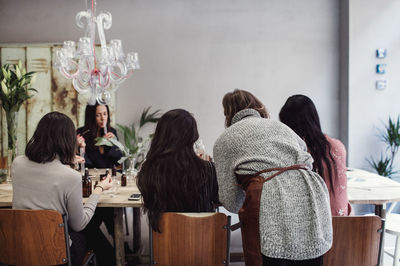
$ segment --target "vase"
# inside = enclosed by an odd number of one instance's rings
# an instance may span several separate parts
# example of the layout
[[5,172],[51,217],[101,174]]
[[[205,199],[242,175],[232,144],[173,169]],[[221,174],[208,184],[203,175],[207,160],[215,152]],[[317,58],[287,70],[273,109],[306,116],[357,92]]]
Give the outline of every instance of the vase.
[[5,113],[7,123],[8,145],[7,155],[8,159],[7,168],[7,182],[11,184],[11,165],[13,160],[15,159],[17,151],[16,150],[17,132],[18,116],[18,112],[16,111],[10,111]]
[[130,177],[134,177],[136,176],[138,172],[135,167],[136,163],[136,158],[129,158],[128,167],[126,170],[126,172],[128,176],[128,178]]

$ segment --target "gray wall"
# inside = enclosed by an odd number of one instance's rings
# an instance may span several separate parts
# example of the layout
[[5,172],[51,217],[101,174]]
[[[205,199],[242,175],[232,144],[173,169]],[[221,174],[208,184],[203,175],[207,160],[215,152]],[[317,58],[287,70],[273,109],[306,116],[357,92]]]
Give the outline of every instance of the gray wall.
[[[400,0],[384,0],[380,1],[366,0],[351,0],[349,7],[350,18],[349,23],[349,116],[349,144],[348,148],[349,160],[349,165],[353,167],[371,169],[366,159],[372,157],[379,158],[381,152],[385,152],[385,147],[378,137],[379,132],[387,122],[389,115],[396,118],[399,114],[400,84],[400,77],[399,73],[400,65],[400,33],[398,25],[400,25]],[[388,68],[386,75],[379,75],[375,73],[376,63],[386,63]],[[379,79],[385,79],[389,82],[386,90],[380,91],[375,89],[375,82]],[[386,59],[377,59],[374,52],[378,48],[388,48],[388,55]],[[400,159],[396,163],[399,165]]]
[[[137,120],[142,109],[150,105],[164,111],[178,107],[188,109],[197,119],[201,137],[210,151],[215,140],[225,127],[221,103],[224,94],[236,88],[250,90],[265,103],[274,119],[288,96],[297,93],[306,94],[314,100],[320,113],[323,129],[327,133],[335,137],[339,136],[339,14],[339,1],[325,0],[288,1],[270,0],[241,1],[237,0],[117,0],[113,1],[97,0],[98,10],[110,11],[113,16],[113,27],[105,33],[107,39],[117,38],[122,39],[125,51],[139,51],[142,69],[131,76],[121,87],[117,93],[117,123],[130,123]],[[75,14],[85,8],[83,1],[52,0],[16,1],[0,0],[0,42],[61,42],[65,40],[77,40],[84,33],[74,24]]]

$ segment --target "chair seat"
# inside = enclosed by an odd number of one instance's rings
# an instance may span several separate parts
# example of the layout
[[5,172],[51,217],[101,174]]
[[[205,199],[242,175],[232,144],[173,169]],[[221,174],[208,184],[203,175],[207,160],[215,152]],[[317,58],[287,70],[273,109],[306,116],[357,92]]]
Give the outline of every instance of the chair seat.
[[399,236],[400,236],[400,214],[391,213],[386,216],[386,232],[392,234]]

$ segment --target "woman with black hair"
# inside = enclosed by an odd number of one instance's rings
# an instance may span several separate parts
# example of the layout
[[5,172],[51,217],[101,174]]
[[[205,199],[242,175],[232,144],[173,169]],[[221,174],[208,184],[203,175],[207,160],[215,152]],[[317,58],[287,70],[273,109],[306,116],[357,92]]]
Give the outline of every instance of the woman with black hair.
[[[95,146],[97,136],[109,139],[114,137],[118,138],[116,130],[110,126],[110,114],[108,105],[102,105],[97,103],[94,105],[87,105],[85,111],[85,125],[77,130],[77,139],[80,147],[85,149],[85,166],[88,168],[98,168],[102,169],[107,168],[111,168],[118,163],[118,160],[122,157],[122,153],[116,146]],[[104,222],[105,225],[109,234],[113,236],[114,234],[114,222],[113,218],[114,212],[113,208],[98,208],[93,218],[85,231],[88,236],[89,244],[95,251],[101,265],[111,265],[115,264],[114,255],[114,249],[110,244],[100,229],[100,225]]]
[[85,111],[85,125],[77,130],[79,147],[85,147],[85,166],[89,168],[111,168],[118,163],[118,161],[122,156],[122,152],[115,147],[103,146],[96,146],[95,143],[96,143],[95,139],[98,137],[110,138],[117,137],[117,133],[115,129],[110,126],[110,122],[109,109],[108,105],[101,105],[97,103],[94,105],[87,105]]
[[214,167],[211,162],[203,160],[196,155],[193,146],[199,136],[196,122],[192,115],[183,109],[176,109],[167,112],[159,119],[152,141],[150,149],[138,175],[137,182],[138,187],[143,197],[144,205],[144,209],[148,214],[150,224],[154,230],[159,232],[159,222],[161,217],[164,212],[210,212],[215,210],[215,206],[218,202],[218,190]]
[[303,95],[294,95],[289,97],[279,113],[279,119],[297,133],[306,143],[308,150],[314,159],[313,168],[324,180],[329,190],[331,211],[333,216],[348,216],[351,212],[351,206],[348,201],[347,192],[346,159],[346,149],[341,141],[330,137],[323,133],[321,129],[319,116],[315,106],[311,99]]
[[73,265],[80,265],[86,251],[86,240],[84,234],[80,233],[87,226],[93,215],[99,198],[102,191],[111,188],[112,182],[109,176],[95,187],[92,193],[83,206],[82,201],[82,179],[81,174],[71,168],[75,164],[76,144],[75,126],[69,117],[59,112],[52,112],[47,114],[40,120],[32,138],[28,142],[25,152],[25,156],[19,156],[12,163],[13,209],[44,209],[55,210],[68,217],[68,224],[70,228],[70,236],[72,240],[71,253]]

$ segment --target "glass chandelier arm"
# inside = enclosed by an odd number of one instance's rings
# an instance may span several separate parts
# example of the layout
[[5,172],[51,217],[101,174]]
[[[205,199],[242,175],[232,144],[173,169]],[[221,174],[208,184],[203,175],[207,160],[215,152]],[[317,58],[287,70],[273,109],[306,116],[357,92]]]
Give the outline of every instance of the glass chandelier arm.
[[72,83],[73,83],[74,88],[79,92],[77,93],[85,93],[89,92],[90,87],[88,87],[81,83],[82,82],[78,79],[73,79]]
[[[127,74],[127,67],[125,63],[118,61],[111,69],[110,73],[110,77],[112,81],[118,84],[125,80],[125,78]],[[119,68],[119,74],[116,72],[112,71],[113,68]]]
[[59,68],[62,74],[68,79],[75,79],[77,76],[79,72],[78,64],[73,60],[68,58],[64,58],[61,60],[64,60],[68,62],[68,64],[73,65],[75,65],[74,66],[76,70],[75,72],[71,73],[67,70],[67,65],[61,65]]
[[87,11],[81,11],[76,14],[76,18],[75,16],[77,26],[81,28],[85,28],[85,25],[82,20],[85,19],[86,19],[86,25],[89,25],[91,17],[91,11],[89,10]]
[[96,20],[101,47],[104,48],[106,47],[106,41],[104,31],[104,29],[107,30],[111,28],[112,24],[112,18],[111,13],[107,12],[106,13],[102,13],[97,16]]

